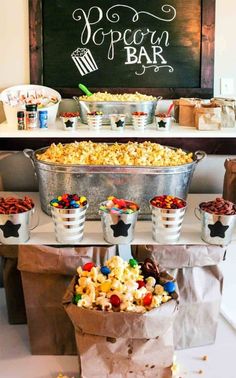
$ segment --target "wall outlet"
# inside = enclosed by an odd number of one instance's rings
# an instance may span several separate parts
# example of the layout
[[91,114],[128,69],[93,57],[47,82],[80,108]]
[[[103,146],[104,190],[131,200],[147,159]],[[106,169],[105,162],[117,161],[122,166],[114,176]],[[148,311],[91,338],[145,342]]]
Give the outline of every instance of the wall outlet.
[[234,93],[234,79],[232,78],[221,78],[221,95],[233,95]]

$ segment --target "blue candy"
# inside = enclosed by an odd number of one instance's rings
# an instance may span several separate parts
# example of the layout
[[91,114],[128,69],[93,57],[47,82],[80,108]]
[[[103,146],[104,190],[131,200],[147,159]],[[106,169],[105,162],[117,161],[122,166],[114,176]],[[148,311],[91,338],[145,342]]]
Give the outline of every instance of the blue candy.
[[170,281],[164,284],[164,290],[168,292],[168,293],[172,293],[176,290],[176,286],[175,282],[171,281]]
[[101,273],[105,275],[107,275],[111,272],[109,268],[106,266],[102,266],[101,269]]
[[75,205],[76,203],[76,201],[75,200],[71,200],[70,203],[70,205]]

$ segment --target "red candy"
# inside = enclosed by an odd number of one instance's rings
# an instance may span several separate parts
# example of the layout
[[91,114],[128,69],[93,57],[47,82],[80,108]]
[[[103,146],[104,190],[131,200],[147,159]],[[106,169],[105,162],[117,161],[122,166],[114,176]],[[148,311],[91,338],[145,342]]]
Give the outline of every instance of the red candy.
[[89,262],[85,264],[84,263],[83,270],[86,271],[90,272],[93,267],[95,267],[95,264],[93,262]]
[[62,117],[70,118],[75,117],[77,117],[81,114],[78,112],[63,112],[59,115]]
[[110,298],[110,304],[111,302],[112,306],[117,307],[119,307],[121,302],[120,298],[116,295],[114,293]]
[[167,209],[178,209],[186,207],[186,201],[183,200],[177,197],[172,196],[168,195],[164,195],[160,196],[157,196],[152,199],[151,202],[152,205],[158,208]]
[[152,295],[151,293],[147,293],[144,297],[143,300],[143,304],[144,306],[148,306],[151,305],[152,299]]
[[145,282],[141,280],[138,280],[137,282],[139,286],[138,287],[139,290],[141,287],[145,287]]
[[135,116],[144,116],[145,115],[146,117],[147,113],[143,112],[133,112],[132,115]]

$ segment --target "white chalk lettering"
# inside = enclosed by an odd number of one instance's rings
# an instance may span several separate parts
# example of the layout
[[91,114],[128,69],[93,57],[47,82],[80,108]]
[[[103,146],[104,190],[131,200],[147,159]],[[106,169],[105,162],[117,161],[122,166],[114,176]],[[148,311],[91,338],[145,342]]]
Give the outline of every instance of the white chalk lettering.
[[137,49],[133,47],[124,47],[124,48],[127,52],[127,62],[126,60],[125,64],[133,64],[137,63],[138,59],[136,55]]
[[137,62],[138,64],[142,63],[142,57],[144,57],[147,63],[147,64],[151,64],[152,62],[152,61],[148,55],[146,50],[145,50],[144,46],[141,46],[139,54],[139,57]]
[[[154,61],[150,62],[156,64],[157,62],[157,57],[160,58],[161,62],[161,64],[166,64],[167,62],[163,57],[162,55],[163,51],[162,47],[160,46],[152,46],[153,54],[153,60]],[[148,60],[147,63],[149,63]]]
[[[163,23],[170,23],[175,19],[177,14],[176,10],[172,5],[164,4],[157,10],[156,14],[148,12],[144,10],[138,11],[133,7],[123,4],[117,4],[103,11],[101,7],[97,6],[93,6],[85,11],[83,8],[78,8],[73,11],[72,16],[73,20],[81,24],[82,30],[80,33],[80,41],[82,45],[88,45],[91,50],[91,43],[97,46],[107,45],[107,59],[111,60],[115,60],[116,51],[124,49],[126,53],[126,58],[125,65],[137,64],[143,70],[135,72],[138,75],[142,75],[146,72],[147,68],[153,68],[155,72],[159,72],[161,67],[169,68],[169,72],[173,72],[174,68],[166,63],[168,63],[164,56],[165,50],[170,44],[170,36],[168,30],[163,30]],[[157,26],[157,30],[152,30],[146,27],[140,27],[140,22],[149,18],[154,18]],[[126,18],[130,13],[130,28],[122,29],[122,12],[126,14]]]

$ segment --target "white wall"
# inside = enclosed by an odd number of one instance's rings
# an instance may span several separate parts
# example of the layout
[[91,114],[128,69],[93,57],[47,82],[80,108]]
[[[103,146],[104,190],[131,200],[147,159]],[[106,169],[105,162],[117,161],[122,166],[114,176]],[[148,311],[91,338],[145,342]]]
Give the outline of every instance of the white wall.
[[[28,0],[0,0],[0,54],[1,58],[0,69],[0,90],[14,84],[29,83],[29,67],[28,28]],[[216,35],[215,58],[215,86],[214,90],[216,95],[220,95],[220,77],[232,77],[235,81],[235,94],[236,92],[236,53],[235,46],[236,24],[235,20],[236,8],[236,0],[216,0]]]

